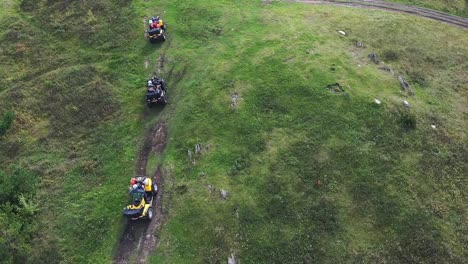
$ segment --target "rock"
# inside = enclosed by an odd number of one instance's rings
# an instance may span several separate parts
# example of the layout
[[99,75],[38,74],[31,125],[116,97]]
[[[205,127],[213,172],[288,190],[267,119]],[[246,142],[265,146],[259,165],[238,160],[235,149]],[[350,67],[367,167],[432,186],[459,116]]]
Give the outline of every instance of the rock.
[[191,163],[194,164],[195,160],[193,158],[191,150],[188,150],[187,153],[188,158]]
[[338,31],[341,35],[345,36],[348,34],[345,32],[340,30]]
[[401,86],[403,90],[408,92],[409,94],[409,95],[413,96],[414,94],[414,92],[410,84],[404,80],[404,78],[400,75],[397,76],[399,83],[400,81]]
[[209,192],[211,193],[212,192],[214,188],[213,185],[209,184],[207,187]]
[[334,83],[334,84],[327,85],[327,89],[331,91],[331,92],[338,93],[344,93],[345,91],[343,87],[338,83]]
[[229,194],[229,192],[223,189],[221,189],[220,192],[221,198],[225,199],[226,200]]
[[376,104],[380,105],[381,103],[381,101],[380,100],[375,98],[374,101]]
[[391,70],[388,66],[384,65],[385,66],[378,67],[378,69],[385,71],[390,72]]
[[231,107],[234,108],[236,107],[238,98],[239,96],[237,92],[234,92],[231,96]]
[[364,48],[365,46],[365,44],[364,43],[360,41],[356,41],[355,46],[359,48]]
[[409,102],[405,100],[403,100],[403,104],[404,106],[409,108],[410,106]]
[[317,179],[315,183],[315,186],[320,187],[322,184],[321,180]]
[[201,154],[202,149],[201,144],[196,144],[195,147],[195,153],[197,154]]
[[371,60],[372,61],[376,64],[380,64],[379,63],[378,55],[374,53],[369,54],[368,56]]
[[231,256],[228,257],[228,264],[237,264],[236,257],[235,259],[235,255],[232,251]]
[[436,128],[436,126],[435,125],[431,125],[431,128],[435,130]]

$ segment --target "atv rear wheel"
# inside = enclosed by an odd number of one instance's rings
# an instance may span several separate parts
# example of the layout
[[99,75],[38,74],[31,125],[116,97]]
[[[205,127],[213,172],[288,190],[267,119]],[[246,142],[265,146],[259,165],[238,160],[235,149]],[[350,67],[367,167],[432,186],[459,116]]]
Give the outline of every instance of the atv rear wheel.
[[154,196],[156,196],[158,189],[157,185],[154,183],[153,182],[152,191]]
[[148,220],[152,220],[153,216],[153,209],[151,208],[149,208],[147,212],[147,216]]

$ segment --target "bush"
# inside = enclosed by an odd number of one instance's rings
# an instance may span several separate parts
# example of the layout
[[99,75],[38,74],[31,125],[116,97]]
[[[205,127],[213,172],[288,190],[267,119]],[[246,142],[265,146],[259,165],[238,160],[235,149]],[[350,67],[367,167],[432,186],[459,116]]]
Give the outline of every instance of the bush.
[[26,262],[30,248],[30,241],[32,238],[35,227],[35,223],[33,220],[33,216],[36,209],[33,199],[32,199],[37,187],[37,176],[28,171],[18,167],[14,167],[9,175],[1,171],[0,172],[0,228],[2,231],[0,235],[0,259],[5,263],[22,263]]
[[382,57],[384,60],[385,61],[395,61],[399,60],[399,54],[395,51],[391,50],[387,50],[383,52]]
[[416,123],[417,125],[416,117],[415,115],[407,111],[403,111],[405,112],[400,112],[400,123],[402,127],[405,131],[410,131],[416,129]]
[[15,114],[13,111],[9,111],[5,113],[4,112],[0,126],[0,136],[3,136],[11,126],[15,118]]

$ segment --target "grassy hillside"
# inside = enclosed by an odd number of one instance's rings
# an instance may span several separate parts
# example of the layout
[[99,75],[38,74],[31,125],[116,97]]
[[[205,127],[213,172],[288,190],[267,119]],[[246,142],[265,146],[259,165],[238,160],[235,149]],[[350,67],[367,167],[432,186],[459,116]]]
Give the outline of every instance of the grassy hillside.
[[[144,69],[144,60],[151,51],[143,38],[142,25],[129,1],[6,1],[0,14],[0,61],[0,117],[4,116],[5,129],[0,136],[0,159],[2,191],[5,185],[12,186],[1,200],[0,226],[2,227],[0,258],[5,263],[80,263],[110,260],[122,226],[121,210],[126,200],[126,187],[129,177],[134,174],[135,159],[141,139],[152,116],[143,117],[142,88],[151,69]],[[7,116],[14,116],[13,122],[5,122]],[[37,177],[37,188],[33,188]],[[150,66],[157,64],[152,60]],[[23,196],[26,203],[20,201]]]
[[384,0],[390,2],[396,2],[410,5],[419,6],[444,12],[464,17],[468,17],[468,2],[464,0]]
[[[244,263],[462,263],[467,259],[466,237],[466,196],[462,193],[466,182],[466,69],[468,36],[466,32],[443,24],[409,16],[382,12],[289,4],[262,4],[258,2],[180,1],[176,4],[170,1],[162,1],[167,20],[171,21],[171,47],[167,55],[173,65],[188,65],[187,75],[176,85],[179,92],[171,125],[171,139],[165,163],[174,178],[169,220],[164,227],[163,239],[152,263],[224,263],[232,251]],[[404,76],[413,85],[416,95],[411,97],[402,92],[396,77],[370,62],[366,55],[375,52],[387,65]],[[197,142],[206,148],[193,165],[188,162],[187,153]],[[339,82],[345,92],[331,92],[326,86]],[[236,91],[240,98],[235,109],[230,108],[231,96]],[[230,193],[227,201],[220,198],[222,188]],[[355,48],[355,41],[364,41],[366,48]],[[408,100],[412,107],[405,109],[401,100]],[[349,32],[347,37],[341,37],[337,30]],[[379,106],[373,102],[378,97],[383,103]],[[149,11],[153,8],[151,3],[144,5]]]
[[[7,263],[107,263],[111,261],[123,227],[121,209],[126,200],[126,189],[144,133],[158,119],[168,119],[170,138],[164,160],[151,160],[150,165],[161,161],[167,176],[164,202],[169,214],[164,226],[159,249],[151,258],[151,263],[223,263],[232,252],[244,263],[351,263],[355,262],[426,263],[463,263],[468,258],[466,177],[468,149],[466,131],[468,32],[440,23],[405,15],[373,11],[283,3],[265,4],[260,1],[125,1],[121,0],[67,1],[6,1],[0,12],[0,123],[0,228],[0,259]],[[166,59],[162,75],[169,83],[171,104],[163,110],[146,110],[142,98],[145,79],[157,66],[157,59],[163,52]],[[169,40],[162,45],[151,46],[143,38],[144,15],[162,14],[169,26]],[[386,65],[411,83],[416,94],[412,98],[402,91],[392,72],[379,69]],[[192,165],[187,158],[187,150],[202,144],[203,151]],[[366,56],[375,52],[385,64],[375,65]],[[236,105],[230,106],[233,93],[240,95]],[[229,191],[227,200],[220,199],[221,189]],[[344,30],[349,34],[344,38],[336,30]],[[365,48],[355,47],[357,41],[364,42]],[[402,100],[407,100],[412,108],[402,106]],[[381,106],[374,103],[374,97],[382,100]],[[341,88],[326,87],[339,82]]]

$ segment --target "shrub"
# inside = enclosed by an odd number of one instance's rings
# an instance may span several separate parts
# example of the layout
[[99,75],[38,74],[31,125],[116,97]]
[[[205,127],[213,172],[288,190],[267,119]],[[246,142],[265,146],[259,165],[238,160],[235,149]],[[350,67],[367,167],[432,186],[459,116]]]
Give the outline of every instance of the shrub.
[[416,129],[416,123],[417,125],[416,117],[415,115],[407,111],[403,111],[405,112],[400,112],[400,123],[402,127],[405,131],[410,131]]
[[3,136],[11,126],[15,118],[15,114],[13,111],[9,111],[5,113],[4,112],[0,126],[0,136]]
[[385,61],[395,61],[399,60],[399,54],[395,51],[391,50],[387,50],[383,52],[382,57],[384,60]]

